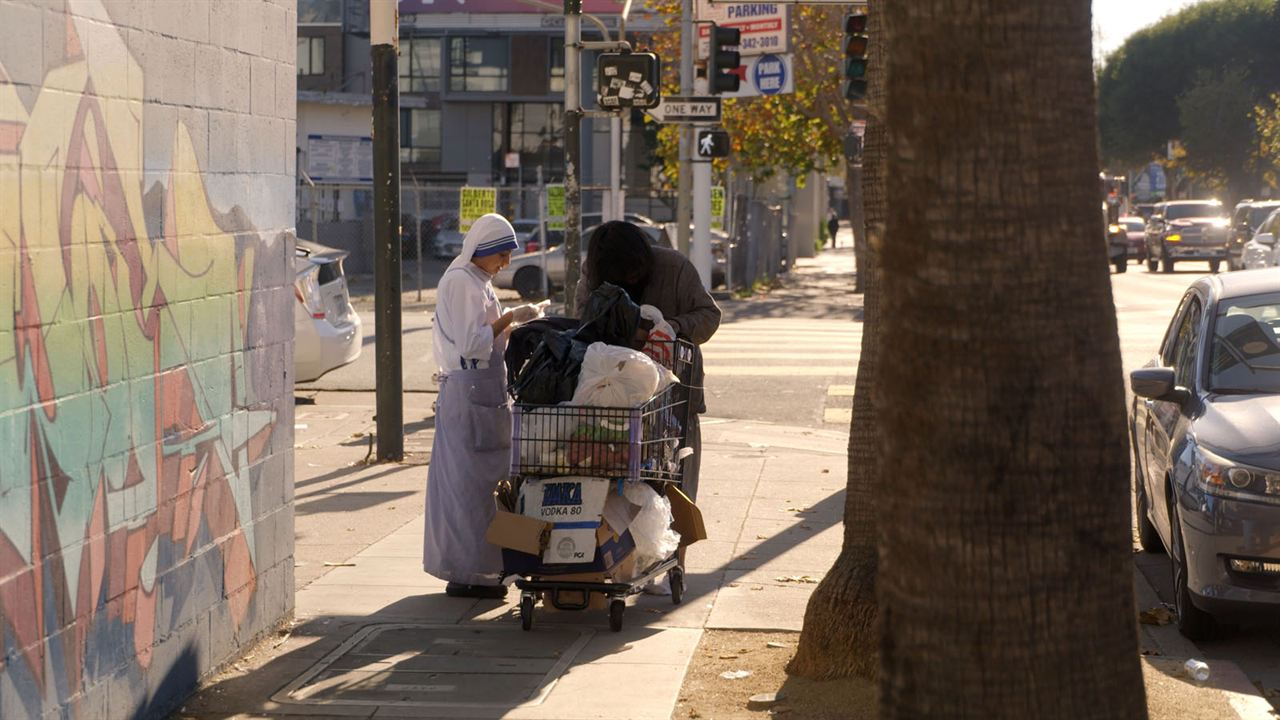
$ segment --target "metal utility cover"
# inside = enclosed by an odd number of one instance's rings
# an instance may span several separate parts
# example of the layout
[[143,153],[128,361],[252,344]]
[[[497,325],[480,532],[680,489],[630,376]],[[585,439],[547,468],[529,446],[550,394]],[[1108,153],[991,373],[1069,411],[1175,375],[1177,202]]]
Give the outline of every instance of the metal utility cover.
[[595,632],[588,628],[549,626],[527,633],[514,626],[476,625],[472,626],[399,623],[366,626],[272,697],[279,703],[333,706],[392,706],[434,708],[508,708],[541,703]]

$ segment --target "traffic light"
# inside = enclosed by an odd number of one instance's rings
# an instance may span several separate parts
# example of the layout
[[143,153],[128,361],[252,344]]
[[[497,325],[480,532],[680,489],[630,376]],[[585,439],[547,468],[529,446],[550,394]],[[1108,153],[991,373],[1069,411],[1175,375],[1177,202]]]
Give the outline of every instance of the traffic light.
[[720,27],[712,24],[710,35],[710,51],[708,67],[709,90],[712,94],[733,93],[739,90],[741,79],[737,71],[741,64],[740,53],[726,48],[736,48],[740,42],[740,29]]
[[867,57],[869,46],[869,37],[867,33],[867,21],[868,17],[866,13],[853,13],[845,16],[844,33],[845,72],[844,95],[848,101],[863,101],[867,94]]

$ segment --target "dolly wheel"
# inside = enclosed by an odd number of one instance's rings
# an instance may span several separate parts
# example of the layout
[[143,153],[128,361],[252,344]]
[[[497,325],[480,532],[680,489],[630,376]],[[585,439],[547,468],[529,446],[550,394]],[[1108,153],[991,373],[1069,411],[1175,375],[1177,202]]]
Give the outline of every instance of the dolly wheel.
[[534,598],[530,595],[524,595],[521,599],[519,607],[519,612],[522,629],[526,631],[531,630],[533,624],[534,606]]
[[669,571],[669,583],[672,602],[677,605],[681,604],[685,587],[683,570],[677,566]]
[[611,631],[616,632],[620,632],[623,626],[623,617],[626,606],[625,601],[620,599],[615,599],[611,601],[609,609],[609,623]]

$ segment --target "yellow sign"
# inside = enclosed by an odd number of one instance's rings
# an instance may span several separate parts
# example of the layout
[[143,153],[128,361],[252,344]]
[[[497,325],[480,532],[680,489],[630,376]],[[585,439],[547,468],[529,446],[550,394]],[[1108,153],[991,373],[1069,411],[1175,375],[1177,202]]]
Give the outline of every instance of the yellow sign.
[[459,230],[464,233],[468,232],[472,224],[483,215],[496,212],[496,189],[491,187],[469,187],[463,186],[460,191]]
[[724,226],[725,204],[725,190],[723,186],[713,186],[711,189],[711,229],[722,230]]
[[565,188],[563,184],[548,184],[546,188],[547,214],[547,231],[565,231],[565,217],[566,213],[565,196]]

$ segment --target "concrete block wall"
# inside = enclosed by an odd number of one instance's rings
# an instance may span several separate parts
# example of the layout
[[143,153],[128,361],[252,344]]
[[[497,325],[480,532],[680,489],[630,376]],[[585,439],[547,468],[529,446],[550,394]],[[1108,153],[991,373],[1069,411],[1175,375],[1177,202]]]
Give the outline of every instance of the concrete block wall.
[[292,390],[295,56],[295,0],[0,0],[0,719],[162,717],[208,673],[286,617],[293,608],[293,411]]

